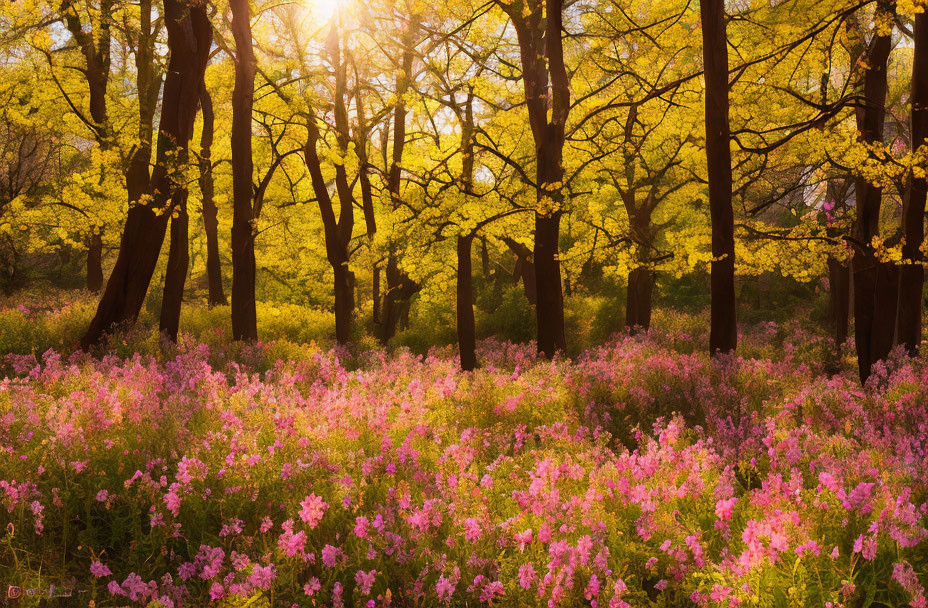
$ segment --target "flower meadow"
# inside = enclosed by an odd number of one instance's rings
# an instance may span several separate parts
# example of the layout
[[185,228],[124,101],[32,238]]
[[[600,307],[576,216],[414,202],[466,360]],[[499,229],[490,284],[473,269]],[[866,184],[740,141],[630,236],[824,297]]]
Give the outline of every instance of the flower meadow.
[[[895,357],[861,389],[850,371],[829,375],[822,370],[823,339],[769,324],[751,329],[743,343],[777,344],[753,357],[710,361],[685,330],[665,328],[643,335],[621,335],[572,359],[538,360],[532,346],[486,341],[480,347],[481,370],[462,374],[451,350],[436,349],[427,356],[377,350],[358,355],[308,345],[296,348],[273,342],[242,347],[232,356],[221,347],[190,340],[146,354],[74,354],[7,355],[0,397],[0,580],[26,588],[68,584],[84,591],[79,601],[97,606],[584,606],[618,608],[633,606],[909,606],[925,608],[928,576],[928,364]],[[38,599],[22,597],[20,606],[38,605]]]

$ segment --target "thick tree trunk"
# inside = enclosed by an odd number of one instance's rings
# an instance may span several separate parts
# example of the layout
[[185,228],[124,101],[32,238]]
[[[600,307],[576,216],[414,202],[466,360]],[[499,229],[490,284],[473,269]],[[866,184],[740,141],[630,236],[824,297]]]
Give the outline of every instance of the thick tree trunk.
[[208,284],[208,306],[225,305],[227,301],[223,286],[218,240],[218,210],[214,198],[214,181],[212,172],[211,149],[214,132],[214,114],[211,98],[204,85],[200,94],[200,100],[203,123],[200,144],[201,148],[199,162],[199,184],[202,196],[202,216],[207,249],[206,265]]
[[538,351],[546,357],[551,358],[557,351],[566,349],[566,340],[564,326],[563,295],[562,291],[560,265],[558,255],[560,211],[549,216],[535,214],[535,236],[534,259],[536,278],[537,300],[536,304]]
[[352,319],[354,307],[354,277],[346,264],[333,266],[334,278],[334,284],[336,335],[336,339],[339,344],[344,345],[350,343]]
[[464,371],[473,371],[476,366],[476,357],[475,350],[476,344],[474,311],[473,302],[472,267],[472,251],[473,235],[457,236],[457,281],[456,286],[457,298],[456,302],[457,322],[457,333],[461,366]]
[[537,188],[534,254],[538,352],[549,359],[566,347],[563,307],[563,296],[559,258],[560,217],[563,212],[563,151],[566,124],[570,108],[570,90],[563,52],[563,0],[533,0],[505,7],[517,34],[524,92],[529,124],[535,146]]
[[829,271],[829,309],[833,334],[836,343],[839,347],[847,341],[848,331],[850,307],[850,270],[848,266],[834,259],[828,259]]
[[246,0],[230,0],[232,19],[231,27],[236,45],[235,68],[235,82],[233,92],[233,111],[231,135],[233,181],[233,224],[231,234],[232,262],[232,281],[231,314],[233,340],[257,341],[256,301],[255,290],[256,268],[254,241],[256,231],[252,201],[253,193],[252,114],[256,62],[253,50],[250,22],[250,3]]
[[[854,236],[860,245],[852,260],[852,268],[854,275],[855,342],[858,359],[858,369],[861,382],[865,382],[871,372],[871,364],[887,356],[893,338],[885,336],[886,328],[895,326],[895,305],[890,306],[891,311],[877,305],[877,288],[892,283],[886,273],[878,270],[880,264],[871,245],[872,239],[879,235],[879,222],[882,194],[882,188],[874,186],[864,176],[858,176],[855,181],[857,216],[854,229]],[[891,48],[891,36],[887,34],[874,36],[866,52],[865,71],[863,89],[863,105],[856,110],[857,125],[861,141],[867,143],[882,142],[887,90],[887,61]],[[880,3],[879,12],[892,11],[886,6]]]
[[[909,175],[903,209],[903,227],[904,235],[903,256],[904,264],[900,269],[898,305],[897,339],[913,357],[917,354],[921,340],[921,329],[924,277],[923,257],[920,250],[924,237],[924,218],[926,202],[928,195],[928,180]],[[928,14],[923,12],[915,15],[914,30],[914,57],[911,89],[911,125],[912,151],[917,150],[928,142]]]
[[104,277],[102,267],[103,241],[98,228],[94,228],[90,232],[87,257],[86,282],[87,289],[92,293],[98,293],[103,286]]
[[710,355],[735,351],[737,344],[737,332],[734,275],[734,239],[729,114],[729,73],[724,0],[700,0],[706,97],[705,105],[706,145],[711,226],[712,256],[710,285],[711,296]]
[[165,271],[165,278],[159,324],[159,330],[164,337],[173,342],[177,341],[183,294],[189,263],[189,253],[188,238],[189,220],[187,210],[187,203],[188,193],[186,188],[179,188],[175,193],[174,200],[172,204],[175,210],[170,225],[170,242],[168,259]]
[[652,298],[654,283],[654,271],[646,266],[640,266],[629,272],[628,283],[625,327],[634,332],[640,329],[646,331],[650,328],[652,305]]
[[[164,88],[158,143],[158,157],[154,171],[149,180],[148,161],[150,154],[144,144],[137,148],[127,175],[127,183],[131,204],[121,239],[119,254],[94,318],[81,341],[82,348],[97,344],[115,324],[136,321],[147,291],[160,253],[171,212],[169,203],[183,178],[183,167],[176,162],[179,154],[186,149],[191,137],[198,104],[198,99],[212,39],[212,28],[203,5],[186,6],[177,0],[165,0],[163,4],[170,52],[170,60]],[[151,192],[150,202],[140,203],[142,195]]]

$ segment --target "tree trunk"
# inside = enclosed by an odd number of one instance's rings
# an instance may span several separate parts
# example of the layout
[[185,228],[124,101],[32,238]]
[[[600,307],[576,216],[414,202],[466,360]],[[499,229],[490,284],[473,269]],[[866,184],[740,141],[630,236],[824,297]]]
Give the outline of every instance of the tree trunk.
[[[407,108],[405,102],[405,95],[410,86],[415,52],[414,37],[418,24],[413,20],[409,24],[403,38],[404,49],[401,70],[396,82],[396,96],[397,102],[394,108],[394,116],[392,160],[388,176],[388,190],[390,194],[392,207],[395,211],[400,205],[401,165],[405,145]],[[385,275],[386,283],[382,313],[383,323],[381,342],[386,345],[396,334],[397,326],[401,319],[408,316],[409,299],[418,289],[418,285],[408,277],[406,273],[399,268],[396,243],[391,242],[388,248],[388,257]]]
[[[374,240],[377,228],[370,177],[371,166],[368,157],[368,148],[369,137],[367,121],[365,117],[364,104],[361,89],[361,83],[358,78],[355,83],[356,115],[358,120],[356,151],[359,160],[358,177],[361,191],[363,215],[364,219],[369,250],[373,256],[374,248]],[[372,265],[372,298],[373,304],[372,315],[375,326],[380,322],[380,271],[379,266],[375,261]]]
[[90,233],[87,257],[86,284],[88,290],[92,293],[98,293],[103,286],[104,277],[102,267],[103,241],[98,228],[93,228]]
[[560,212],[548,216],[535,214],[535,236],[534,259],[536,278],[536,304],[538,352],[551,359],[557,351],[566,349],[566,343],[560,265],[558,257],[559,228]]
[[[924,276],[923,257],[920,250],[924,237],[924,217],[928,187],[926,179],[910,175],[905,196],[903,212],[903,227],[904,235],[903,256],[904,264],[900,269],[898,307],[897,338],[910,355],[917,355],[921,339],[921,328]],[[928,14],[921,12],[914,17],[914,57],[911,89],[911,146],[914,151],[925,145],[928,140]]]
[[188,193],[186,188],[177,188],[172,205],[175,209],[170,226],[170,242],[168,259],[165,271],[165,278],[159,324],[159,330],[163,336],[172,342],[176,342],[178,333],[183,294],[189,263],[188,227],[189,223],[187,208]]
[[256,62],[253,50],[250,22],[250,3],[246,0],[230,0],[232,19],[231,27],[236,44],[235,59],[235,82],[233,92],[233,112],[231,134],[232,168],[233,172],[233,224],[231,234],[232,262],[232,282],[231,313],[233,340],[257,341],[256,301],[255,290],[256,268],[254,241],[256,230],[252,203],[253,191],[252,116]]
[[225,305],[227,301],[223,286],[218,240],[218,210],[214,198],[214,181],[212,172],[211,149],[214,132],[214,114],[211,98],[204,85],[200,93],[201,114],[203,121],[200,144],[201,148],[199,162],[199,184],[202,196],[202,216],[207,248],[206,266],[208,282],[208,303],[210,307],[217,305]]
[[[183,168],[175,161],[191,139],[200,90],[212,40],[212,28],[203,5],[186,6],[176,0],[165,0],[163,5],[170,57],[164,88],[158,142],[157,164],[150,178],[148,172],[149,153],[144,144],[137,148],[127,174],[127,185],[131,203],[121,240],[119,254],[94,318],[81,341],[83,348],[98,344],[115,324],[136,321],[148,289],[160,252],[171,213],[170,204],[176,189],[183,181]],[[141,204],[142,194],[151,193],[150,201]]]
[[712,256],[710,285],[711,292],[710,354],[734,352],[737,345],[737,332],[734,278],[734,239],[729,114],[729,73],[724,0],[700,0],[706,97],[705,103],[706,145],[711,226]]
[[570,87],[563,54],[563,0],[531,0],[504,7],[517,34],[525,102],[535,149],[537,190],[536,197],[534,259],[537,295],[536,311],[538,352],[549,359],[566,347],[563,307],[563,296],[559,258],[560,217],[563,212],[563,152],[566,124],[570,108]]
[[334,281],[336,339],[339,345],[346,345],[350,342],[351,334],[351,328],[354,305],[353,282],[353,275],[346,264],[333,266]]
[[349,256],[348,247],[353,226],[353,201],[343,165],[336,166],[339,195],[348,198],[340,201],[340,221],[335,218],[334,207],[323,174],[317,147],[320,136],[314,117],[310,117],[307,123],[308,138],[304,148],[304,159],[318,204],[322,221],[327,257],[334,276],[336,335],[337,342],[343,345],[348,343],[350,339],[354,300],[352,274],[349,268]]
[[[339,205],[339,215],[336,219],[332,198],[323,175],[317,145],[321,137],[314,116],[309,116],[306,124],[308,136],[304,149],[304,159],[318,203],[323,226],[327,258],[333,270],[334,282],[336,337],[338,344],[345,345],[350,341],[352,320],[354,309],[354,276],[349,267],[350,257],[349,247],[353,231],[355,202],[344,163],[335,163],[335,182]],[[333,21],[326,46],[335,75],[334,106],[336,141],[342,158],[349,153],[350,131],[346,99],[347,91],[347,63],[342,61],[338,21]]]
[[[473,371],[476,367],[476,352],[472,259],[472,244],[479,225],[472,231],[458,235],[456,244],[457,256],[456,294],[457,332],[461,368],[465,371]],[[473,184],[475,155],[474,134],[475,127],[473,111],[474,94],[472,88],[468,93],[463,109],[461,141],[462,167],[460,182],[460,190],[463,197],[473,196]],[[488,264],[485,239],[483,239],[482,259],[484,266],[484,276],[486,276]]]
[[836,345],[840,346],[846,342],[848,335],[850,304],[850,271],[848,266],[832,258],[828,260],[829,272],[829,306],[833,332]]
[[457,331],[461,368],[465,371],[473,371],[476,367],[476,357],[475,350],[476,344],[474,311],[473,304],[472,259],[471,253],[473,240],[473,235],[457,236],[457,281],[456,285],[457,297],[456,303],[457,321]]
[[652,298],[654,283],[654,271],[646,266],[640,266],[629,272],[625,326],[633,332],[639,330],[649,331],[652,307]]
[[530,304],[534,306],[537,302],[536,273],[534,263],[532,260],[532,251],[526,246],[507,237],[503,237],[503,241],[516,256],[516,260],[513,272],[513,280],[517,281],[521,280],[523,284],[523,290],[526,298]]
[[[871,245],[872,239],[879,235],[879,222],[882,193],[882,188],[872,185],[864,176],[858,176],[855,181],[857,216],[854,228],[854,236],[860,245],[852,260],[854,276],[855,342],[857,352],[859,376],[862,383],[869,377],[873,362],[884,358],[888,352],[886,336],[874,333],[887,331],[889,311],[877,309],[877,286],[887,284],[887,275],[878,271],[879,262]],[[881,142],[883,138],[883,127],[887,89],[887,61],[891,48],[891,36],[887,33],[874,35],[866,52],[862,107],[857,108],[856,117],[860,140],[865,143]],[[878,13],[892,10],[882,3],[878,7]],[[895,306],[892,306],[892,317],[895,317]]]

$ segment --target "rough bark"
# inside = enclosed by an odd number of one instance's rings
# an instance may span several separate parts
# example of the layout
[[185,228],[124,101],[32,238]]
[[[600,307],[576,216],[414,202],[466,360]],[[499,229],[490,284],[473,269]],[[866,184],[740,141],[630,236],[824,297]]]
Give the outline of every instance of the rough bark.
[[[905,239],[902,252],[904,263],[900,270],[898,304],[897,339],[911,355],[916,355],[921,341],[924,274],[923,257],[920,250],[924,237],[924,218],[928,185],[926,179],[909,175],[903,207],[903,230]],[[911,145],[913,152],[924,146],[928,140],[928,16],[924,12],[916,15],[914,25],[914,57],[911,88]]]
[[255,229],[255,219],[252,203],[253,197],[252,114],[256,68],[250,23],[250,3],[246,0],[230,0],[232,19],[231,27],[236,46],[235,55],[235,82],[233,90],[233,111],[231,137],[233,181],[233,224],[231,233],[232,273],[231,315],[233,340],[257,341],[256,299],[255,292],[256,266],[254,245]]
[[732,176],[730,148],[728,58],[724,0],[700,0],[705,78],[705,121],[712,255],[710,284],[711,298],[710,355],[733,352],[737,345],[737,331],[734,277],[734,223],[732,203]]
[[[874,332],[885,332],[887,327],[894,327],[895,306],[877,308],[877,286],[886,284],[889,277],[877,270],[880,265],[870,244],[873,238],[879,235],[879,221],[883,188],[873,185],[861,175],[855,181],[857,215],[854,228],[854,236],[860,245],[856,251],[852,261],[854,279],[855,342],[858,360],[858,369],[861,382],[865,382],[870,374],[872,364],[888,355],[887,343],[891,345],[892,339]],[[864,143],[882,142],[887,90],[887,61],[891,48],[891,36],[887,34],[874,36],[865,52],[865,71],[863,85],[863,103],[855,110],[859,138]],[[882,2],[877,10],[883,11],[890,10]],[[888,323],[890,314],[894,318],[892,323]]]
[[201,115],[203,120],[200,143],[199,170],[198,181],[202,197],[202,217],[207,250],[206,265],[208,284],[208,306],[225,305],[227,301],[223,286],[218,240],[218,209],[214,197],[215,192],[212,170],[211,150],[214,133],[214,115],[211,97],[204,86],[200,94]]
[[[183,168],[176,160],[180,152],[185,149],[191,139],[200,89],[212,39],[212,28],[203,5],[188,6],[176,0],[165,0],[163,4],[170,57],[163,95],[156,165],[149,179],[148,159],[150,154],[142,143],[135,151],[127,175],[127,185],[131,203],[122,235],[118,256],[95,315],[81,341],[84,348],[98,343],[115,324],[136,321],[147,292],[160,252],[171,213],[170,203],[178,186],[183,180]],[[150,199],[143,203],[140,196],[150,193]]]

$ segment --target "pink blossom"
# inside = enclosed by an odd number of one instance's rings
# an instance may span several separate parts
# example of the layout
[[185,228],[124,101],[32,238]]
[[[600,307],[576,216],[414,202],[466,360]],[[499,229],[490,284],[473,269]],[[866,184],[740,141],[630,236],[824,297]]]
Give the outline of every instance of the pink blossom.
[[301,520],[307,524],[310,529],[315,528],[318,523],[322,518],[328,505],[321,497],[312,493],[300,503],[301,509],[299,513]]

